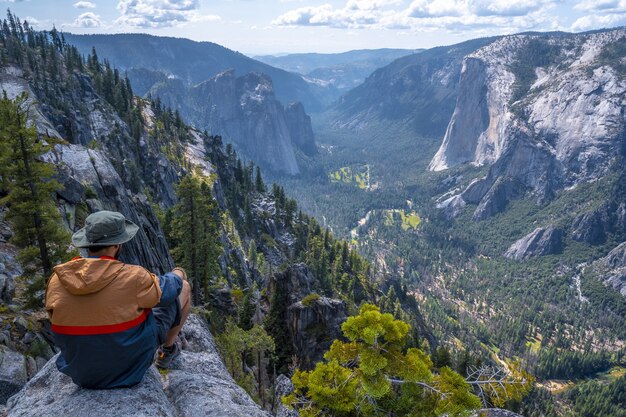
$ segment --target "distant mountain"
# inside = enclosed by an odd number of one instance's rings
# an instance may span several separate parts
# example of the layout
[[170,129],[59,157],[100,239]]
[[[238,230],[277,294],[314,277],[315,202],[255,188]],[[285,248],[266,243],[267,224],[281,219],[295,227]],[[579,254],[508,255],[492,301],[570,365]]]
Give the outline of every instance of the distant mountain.
[[443,134],[454,109],[457,96],[458,82],[464,56],[493,41],[494,37],[474,40],[451,46],[438,47],[397,59],[390,64],[377,70],[368,77],[364,83],[345,94],[331,110],[332,116],[331,121],[334,126],[341,129],[358,130],[366,129],[373,121],[385,120],[404,125],[409,125],[416,133],[435,134]]
[[202,130],[223,136],[226,141],[233,143],[240,152],[266,169],[292,175],[299,173],[293,144],[307,154],[315,154],[315,144],[309,117],[305,112],[305,107],[319,108],[320,104],[312,95],[310,85],[299,76],[267,65],[213,43],[144,35],[69,35],[65,37],[68,42],[77,46],[84,54],[91,53],[94,46],[100,59],[108,59],[110,63],[126,71],[136,95],[157,97],[169,107],[180,112],[184,120]]
[[396,49],[376,49],[374,50],[355,50],[342,53],[330,54],[308,53],[292,54],[281,56],[256,56],[255,58],[267,64],[292,72],[302,74],[309,80],[328,87],[327,101],[334,101],[343,93],[359,85],[373,72],[377,69],[387,65],[398,58],[418,52],[420,50]]
[[162,80],[154,84],[148,92],[152,97],[157,97],[169,107],[179,110],[186,120],[198,128],[223,137],[226,141],[234,143],[237,149],[260,165],[275,171],[292,175],[300,173],[295,154],[295,148],[300,148],[304,153],[311,154],[315,153],[315,144],[310,120],[300,103],[291,103],[286,108],[276,99],[270,78],[264,74],[250,73],[238,77],[231,69],[194,86],[185,85],[180,79],[171,78]]
[[[173,77],[181,79],[186,85],[194,85],[206,80],[224,71],[234,69],[240,76],[252,72],[267,74],[272,79],[278,99],[285,104],[296,101],[302,102],[307,111],[316,111],[321,109],[321,103],[316,95],[322,94],[320,86],[306,82],[301,76],[273,67],[211,42],[197,42],[183,38],[160,37],[143,34],[82,35],[67,33],[65,37],[67,42],[77,47],[82,54],[88,55],[94,46],[99,58],[105,58],[114,66],[122,70],[128,70],[132,85],[140,94],[148,90],[144,78],[145,70],[161,72],[165,77]],[[134,70],[144,70],[140,77]]]

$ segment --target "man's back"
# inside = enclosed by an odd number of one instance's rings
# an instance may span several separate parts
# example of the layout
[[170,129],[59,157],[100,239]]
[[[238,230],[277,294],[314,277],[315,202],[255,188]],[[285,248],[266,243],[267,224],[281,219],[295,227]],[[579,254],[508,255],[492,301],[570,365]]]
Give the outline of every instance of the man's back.
[[56,361],[60,371],[70,376],[77,385],[88,388],[111,388],[136,385],[150,365],[157,346],[155,334],[154,318],[150,311],[161,299],[162,291],[158,277],[139,266],[125,264],[112,258],[98,258],[78,258],[67,263],[57,266],[48,284],[46,295],[46,308],[50,316],[56,344],[63,352]]

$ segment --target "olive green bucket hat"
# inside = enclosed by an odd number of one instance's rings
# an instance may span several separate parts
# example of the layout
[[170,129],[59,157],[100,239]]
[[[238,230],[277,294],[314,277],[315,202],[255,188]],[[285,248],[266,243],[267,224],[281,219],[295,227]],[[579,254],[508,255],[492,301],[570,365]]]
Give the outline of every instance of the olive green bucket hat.
[[140,228],[132,222],[126,219],[122,213],[103,210],[93,213],[86,218],[85,227],[77,231],[72,237],[72,241],[75,247],[82,248],[96,246],[108,246],[126,243],[132,239]]

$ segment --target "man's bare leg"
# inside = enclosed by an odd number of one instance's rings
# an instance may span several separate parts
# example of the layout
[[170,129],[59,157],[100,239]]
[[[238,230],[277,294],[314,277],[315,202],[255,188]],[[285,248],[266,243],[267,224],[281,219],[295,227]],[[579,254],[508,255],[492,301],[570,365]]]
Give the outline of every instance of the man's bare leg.
[[179,300],[181,305],[181,319],[180,324],[172,328],[167,332],[166,339],[163,345],[165,347],[170,347],[173,345],[189,314],[191,305],[191,290],[190,286],[185,277],[183,280],[183,287],[179,296]]

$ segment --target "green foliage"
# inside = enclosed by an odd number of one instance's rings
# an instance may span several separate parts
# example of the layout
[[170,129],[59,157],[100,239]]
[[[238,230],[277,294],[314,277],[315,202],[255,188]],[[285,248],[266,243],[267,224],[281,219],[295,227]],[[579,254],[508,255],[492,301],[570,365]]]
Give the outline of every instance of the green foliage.
[[536,79],[536,75],[535,71],[537,67],[544,67],[557,63],[561,50],[559,46],[552,44],[547,40],[538,38],[531,38],[525,45],[517,50],[517,54],[515,62],[509,67],[515,76],[516,80],[513,86],[513,91],[511,99],[512,103],[520,99],[525,96]]
[[612,66],[620,76],[626,76],[626,62],[623,60],[626,55],[626,39],[622,37],[611,43],[607,44],[598,57],[598,63]]
[[302,304],[308,307],[309,307],[313,306],[316,302],[316,301],[320,299],[320,295],[315,293],[311,293],[307,295],[302,299]]
[[583,382],[566,393],[565,398],[572,403],[571,410],[567,415],[569,417],[593,417],[597,416],[608,417],[626,417],[626,376],[623,376],[608,384],[603,384],[596,381],[591,381]]
[[335,171],[329,173],[328,176],[331,182],[335,183],[354,184],[360,189],[370,189],[370,173],[369,164],[364,166],[360,166],[353,168],[349,166],[342,167]]
[[[268,375],[261,375],[266,357],[274,352],[275,348],[274,341],[260,325],[254,325],[250,330],[245,330],[234,324],[232,321],[228,320],[225,326],[225,331],[216,337],[216,341],[227,368],[238,384],[244,388],[247,392],[258,400],[264,398],[267,393],[263,392],[262,379]],[[255,375],[248,371],[248,363],[254,363],[259,373]]]
[[[438,373],[433,371],[433,363],[427,354],[416,348],[404,349],[410,326],[387,313],[381,313],[376,306],[366,304],[361,307],[359,315],[348,318],[341,328],[348,342],[336,340],[325,355],[326,362],[317,364],[313,371],[296,371],[292,379],[295,389],[294,393],[284,398],[284,403],[297,409],[301,416],[351,416],[391,415],[398,416],[469,415],[470,411],[481,407],[481,401],[473,392],[472,384],[448,367],[441,368]],[[516,381],[507,381],[503,386],[513,385]],[[503,397],[509,393],[504,388],[500,393]],[[520,391],[526,393],[528,386]]]
[[56,206],[55,194],[61,187],[59,183],[52,179],[56,172],[54,165],[41,161],[40,157],[53,147],[40,139],[34,126],[28,127],[29,109],[28,98],[25,92],[14,100],[7,99],[6,91],[0,101],[0,173],[1,187],[7,195],[0,202],[8,207],[6,218],[11,222],[14,232],[11,242],[21,249],[17,257],[24,268],[24,277],[27,282],[27,294],[29,305],[41,305],[42,301],[41,292],[45,285],[45,280],[52,272],[52,265],[64,261],[68,257],[69,233],[63,228],[59,212]]
[[194,304],[199,304],[208,297],[209,285],[217,281],[221,275],[221,269],[217,259],[222,251],[220,240],[220,215],[216,201],[212,198],[210,186],[205,178],[199,175],[188,175],[182,179],[177,187],[178,204],[172,208],[166,218],[171,222],[165,227],[169,232],[169,241],[173,257],[178,265],[182,266],[187,272],[192,288],[192,296]]

